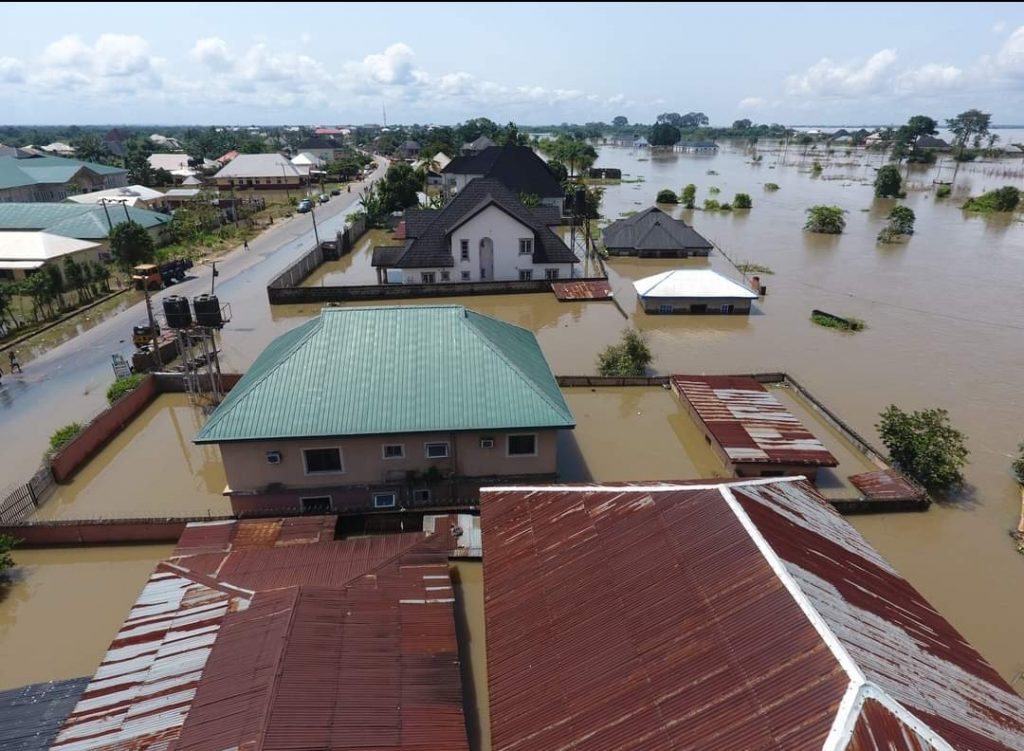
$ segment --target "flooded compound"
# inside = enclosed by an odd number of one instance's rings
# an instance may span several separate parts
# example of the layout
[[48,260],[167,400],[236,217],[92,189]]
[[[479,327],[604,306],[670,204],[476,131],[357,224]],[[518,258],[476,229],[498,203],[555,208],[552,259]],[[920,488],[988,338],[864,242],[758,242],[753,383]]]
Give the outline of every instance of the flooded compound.
[[455,607],[456,625],[463,682],[464,702],[470,751],[490,751],[490,724],[484,610],[483,571],[481,561],[460,560],[451,564],[451,574],[456,600]]
[[196,446],[191,440],[206,419],[200,408],[189,403],[186,394],[161,394],[129,425],[97,454],[65,485],[58,485],[52,496],[36,512],[34,520],[119,518],[184,517],[231,514],[230,503],[222,494],[226,481],[218,449],[214,446]]
[[92,676],[156,564],[171,553],[173,546],[162,545],[15,550],[15,567],[8,582],[0,586],[0,690],[37,682]]
[[[718,250],[707,260],[613,258],[606,263],[612,288],[628,319],[610,302],[559,302],[550,294],[431,299],[429,303],[458,303],[535,331],[555,374],[594,374],[596,354],[632,324],[647,334],[657,374],[789,372],[867,440],[880,447],[875,427],[879,412],[892,403],[905,409],[948,408],[952,423],[968,435],[971,454],[966,492],[925,512],[850,519],[1008,679],[1024,669],[1018,626],[1024,619],[1024,560],[1006,533],[1016,525],[1021,500],[1008,468],[1023,430],[1024,309],[1014,304],[1024,278],[1024,228],[1017,215],[976,216],[960,211],[965,196],[1011,184],[1023,187],[1019,161],[962,165],[952,197],[936,200],[931,188],[939,167],[909,169],[909,193],[904,201],[874,198],[871,182],[882,157],[859,150],[817,155],[824,165],[820,177],[811,174],[815,152],[790,145],[783,165],[781,147],[774,143],[762,147],[763,161],[751,164],[751,152],[725,145],[718,155],[653,154],[601,146],[597,166],[622,168],[625,181],[605,188],[602,210],[609,221],[651,205],[658,190],[696,184],[698,207],[716,186],[718,199],[730,202],[737,191],[750,193],[754,207],[748,211],[718,212],[662,207],[687,221],[736,261],[767,265],[774,273],[760,275],[768,291],[749,316],[654,316],[641,312],[632,281],[677,267],[710,267],[738,281],[742,278]],[[659,430],[672,446],[670,452],[640,432],[625,439],[621,415],[631,412],[630,395],[602,392],[609,406],[569,397],[580,427],[575,438],[595,479],[676,477],[685,459],[663,416]],[[906,242],[881,246],[875,241],[889,211],[900,202],[916,211],[915,234]],[[844,208],[847,228],[838,237],[803,232],[806,208],[820,203]],[[264,341],[318,313],[319,305],[274,307]],[[333,269],[329,282],[344,285],[372,274],[365,248]],[[866,320],[866,330],[847,334],[810,323],[813,308]],[[850,471],[829,426],[797,410],[797,414]],[[569,457],[568,468],[580,470],[580,459]],[[768,181],[780,186],[776,192],[763,189]]]

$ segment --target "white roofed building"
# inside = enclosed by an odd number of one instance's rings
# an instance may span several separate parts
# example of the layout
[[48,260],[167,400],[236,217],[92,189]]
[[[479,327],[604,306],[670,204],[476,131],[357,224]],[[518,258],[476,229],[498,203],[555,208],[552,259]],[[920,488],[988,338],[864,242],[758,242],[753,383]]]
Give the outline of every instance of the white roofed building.
[[634,287],[645,312],[656,314],[749,314],[752,300],[758,297],[757,293],[709,269],[677,269],[646,277],[634,282]]
[[102,245],[96,243],[39,231],[0,231],[0,280],[19,280],[50,262],[58,262],[62,264],[65,257],[73,257],[77,264],[86,261],[99,262]]

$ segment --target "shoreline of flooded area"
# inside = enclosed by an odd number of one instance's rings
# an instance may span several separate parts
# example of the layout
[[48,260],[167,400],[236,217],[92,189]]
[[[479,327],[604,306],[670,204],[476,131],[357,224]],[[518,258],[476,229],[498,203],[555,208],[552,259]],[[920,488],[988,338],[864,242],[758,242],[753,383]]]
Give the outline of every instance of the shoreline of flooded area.
[[0,587],[0,690],[37,682],[92,676],[156,564],[172,553],[173,545],[132,545],[79,548],[18,549],[14,551],[15,568],[10,572],[10,580]]

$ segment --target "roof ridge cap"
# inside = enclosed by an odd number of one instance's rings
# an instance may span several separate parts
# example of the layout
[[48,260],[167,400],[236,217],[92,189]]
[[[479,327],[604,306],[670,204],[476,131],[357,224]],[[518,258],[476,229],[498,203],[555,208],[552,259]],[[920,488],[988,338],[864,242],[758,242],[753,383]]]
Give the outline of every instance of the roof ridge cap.
[[[557,413],[565,417],[564,410],[560,407],[545,393],[540,388],[537,383],[522,370],[519,365],[497,348],[494,344],[475,324],[471,322],[468,314],[472,313],[477,316],[490,317],[464,308],[465,313],[460,319],[464,325],[469,326],[475,336],[483,341],[484,345],[493,352],[515,372],[519,377],[535,393]],[[539,350],[540,346],[532,332],[525,328],[497,319],[492,319],[506,326],[524,331],[534,337],[534,342]],[[567,416],[570,420],[574,419],[570,411]],[[547,366],[546,359],[541,351],[542,358]],[[550,366],[547,367],[550,373]]]
[[901,703],[872,681],[865,680],[858,683],[852,682],[840,703],[836,718],[823,746],[823,751],[844,751],[852,738],[865,701],[871,699],[882,705],[915,733],[925,739],[933,751],[956,751],[956,749],[924,722],[920,720]]

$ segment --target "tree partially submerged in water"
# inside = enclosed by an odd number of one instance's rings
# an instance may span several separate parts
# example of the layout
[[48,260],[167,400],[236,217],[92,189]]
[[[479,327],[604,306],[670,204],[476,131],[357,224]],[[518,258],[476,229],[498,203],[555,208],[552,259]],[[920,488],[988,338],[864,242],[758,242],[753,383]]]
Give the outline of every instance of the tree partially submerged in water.
[[1018,455],[1011,465],[1011,469],[1015,479],[1024,488],[1024,442],[1021,442],[1018,447]]
[[913,234],[916,217],[912,209],[901,205],[893,208],[888,217],[888,225],[882,229],[877,238],[880,243],[892,243],[899,242],[907,236]]
[[894,465],[913,478],[929,491],[942,491],[962,486],[964,478],[962,471],[969,455],[965,434],[951,426],[947,410],[935,408],[908,413],[891,404],[880,415],[880,421],[876,427]]
[[969,198],[963,206],[964,210],[982,213],[991,213],[1010,212],[1016,209],[1020,201],[1020,191],[1015,187],[1009,185],[1002,188],[987,192],[980,196]]
[[686,184],[681,193],[681,200],[685,208],[690,209],[694,209],[697,188],[696,188],[695,184]]
[[810,232],[828,234],[841,234],[845,228],[844,210],[837,206],[817,205],[811,207],[806,210],[808,216],[804,229]]
[[643,333],[633,328],[629,328],[624,331],[621,341],[606,348],[598,357],[598,372],[603,376],[644,376],[648,367],[654,359]]
[[891,198],[900,197],[902,193],[902,179],[899,169],[896,165],[889,164],[883,166],[878,170],[874,184],[875,194],[876,197],[889,197]]
[[675,192],[670,189],[662,189],[657,194],[656,203],[663,204],[678,204],[678,198]]

